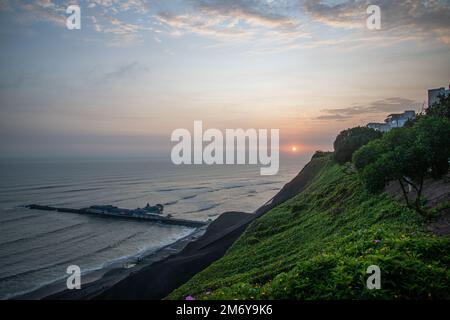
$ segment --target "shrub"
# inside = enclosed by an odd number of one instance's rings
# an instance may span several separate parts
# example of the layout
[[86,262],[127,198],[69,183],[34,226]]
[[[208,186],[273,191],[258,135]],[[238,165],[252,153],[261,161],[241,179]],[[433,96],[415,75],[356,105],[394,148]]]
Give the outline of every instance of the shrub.
[[334,157],[336,162],[343,164],[352,160],[352,156],[354,152],[369,142],[382,136],[382,133],[370,128],[366,127],[357,127],[348,129],[341,132],[337,137],[334,143],[334,151],[335,149]]
[[370,192],[381,192],[388,182],[397,180],[401,187],[407,205],[412,207],[404,186],[411,186],[416,192],[414,207],[417,212],[424,214],[422,207],[421,197],[424,179],[428,176],[439,178],[446,174],[449,168],[448,160],[450,156],[450,121],[444,117],[422,117],[412,128],[399,128],[391,130],[379,140],[370,142],[355,153],[353,157],[353,162],[366,186]]
[[441,95],[439,101],[434,103],[434,104],[427,109],[426,110],[426,116],[444,117],[450,120],[450,95],[444,96],[446,95]]

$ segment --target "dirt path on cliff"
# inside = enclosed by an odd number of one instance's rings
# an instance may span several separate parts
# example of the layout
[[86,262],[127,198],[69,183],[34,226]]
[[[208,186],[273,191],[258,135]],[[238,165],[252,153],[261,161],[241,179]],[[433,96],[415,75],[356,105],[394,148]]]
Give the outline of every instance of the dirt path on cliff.
[[[423,197],[427,200],[426,205],[427,209],[437,208],[441,205],[450,201],[450,173],[445,177],[438,180],[429,179],[425,180],[423,188]],[[444,208],[438,212],[437,216],[431,219],[427,225],[427,230],[437,235],[450,235],[450,208]],[[386,192],[398,200],[404,202],[404,200],[399,182],[391,182],[386,189]],[[411,200],[415,199],[415,191],[409,192],[409,197]]]

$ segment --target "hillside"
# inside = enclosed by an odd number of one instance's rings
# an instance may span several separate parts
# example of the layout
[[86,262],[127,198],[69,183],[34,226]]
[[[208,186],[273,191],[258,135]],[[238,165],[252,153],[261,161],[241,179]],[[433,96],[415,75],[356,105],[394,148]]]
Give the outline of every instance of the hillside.
[[[384,298],[389,299],[450,298],[450,238],[446,236],[435,236],[426,231],[426,223],[418,214],[386,194],[374,195],[367,192],[349,164],[341,166],[333,162],[329,154],[319,154],[314,157],[309,165],[319,168],[306,186],[297,195],[272,209],[251,223],[244,233],[232,246],[225,255],[170,294],[168,299],[182,299],[189,294],[197,299],[359,299]],[[381,290],[366,290],[366,268],[371,265],[378,265],[382,269]]]

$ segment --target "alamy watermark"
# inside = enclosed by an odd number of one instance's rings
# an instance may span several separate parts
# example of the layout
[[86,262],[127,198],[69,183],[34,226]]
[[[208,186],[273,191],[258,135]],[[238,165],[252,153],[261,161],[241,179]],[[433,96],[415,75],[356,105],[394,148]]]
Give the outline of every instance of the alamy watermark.
[[79,266],[75,265],[70,265],[69,267],[68,265],[66,272],[69,276],[66,281],[66,285],[69,290],[77,289],[81,289],[81,270]]
[[367,289],[372,290],[376,289],[377,290],[381,289],[381,270],[379,266],[375,265],[372,265],[367,268],[366,273],[370,275],[366,281]]
[[173,163],[177,165],[186,164],[205,164],[209,165],[218,164],[240,164],[261,165],[260,172],[261,175],[274,175],[278,173],[279,167],[279,129],[270,129],[270,149],[269,146],[269,129],[226,129],[224,134],[220,130],[211,128],[203,131],[203,121],[194,121],[194,131],[192,135],[189,130],[181,128],[173,131],[171,137],[171,142],[179,142],[172,148],[171,155],[171,159]]
[[366,21],[366,25],[369,30],[380,30],[381,28],[381,10],[379,6],[377,5],[370,5],[369,7],[368,5],[366,12],[369,16]]
[[67,29],[72,30],[77,30],[81,29],[81,9],[79,5],[69,5],[66,10],[66,14],[70,15],[66,20],[66,25]]

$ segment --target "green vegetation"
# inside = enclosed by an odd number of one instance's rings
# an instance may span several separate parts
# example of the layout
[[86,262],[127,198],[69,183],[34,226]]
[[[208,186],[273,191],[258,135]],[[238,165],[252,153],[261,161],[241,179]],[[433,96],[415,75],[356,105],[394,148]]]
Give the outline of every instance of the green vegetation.
[[[440,178],[449,172],[450,142],[449,98],[444,98],[404,128],[394,129],[384,135],[371,129],[359,127],[346,130],[339,134],[334,144],[335,154],[317,153],[296,179],[300,179],[304,182],[312,180],[306,188],[296,196],[275,208],[253,222],[222,258],[215,262],[169,295],[169,299],[180,299],[189,295],[202,299],[450,299],[450,240],[448,236],[437,237],[426,231],[426,217],[436,216],[450,207],[447,200],[428,212],[423,208],[421,195],[425,177]],[[367,267],[377,265],[381,270],[381,290],[367,290]],[[394,179],[400,183],[406,202],[406,206],[382,192],[387,184]],[[412,205],[405,188],[408,184],[414,189],[416,198]],[[311,168],[321,168],[317,174]],[[353,159],[354,167],[349,161]]]
[[[411,128],[396,128],[387,133],[380,139],[372,141],[355,152],[353,161],[369,191],[374,192],[382,192],[389,181],[398,181],[402,189],[405,201],[407,205],[423,215],[428,214],[422,205],[422,191],[425,178],[430,177],[437,179],[447,174],[449,167],[448,160],[450,156],[450,121],[444,117],[425,116],[419,119]],[[409,185],[415,190],[414,206],[410,201],[405,187]]]
[[[311,162],[322,162],[323,168],[314,178],[303,192],[275,208],[253,222],[222,258],[218,260],[169,295],[168,299],[182,299],[190,294],[197,299],[413,299],[450,298],[450,238],[433,236],[425,231],[424,219],[413,210],[391,199],[385,194],[373,194],[369,193],[350,164],[340,165],[332,161],[332,156],[324,154],[313,158]],[[366,289],[367,269],[371,265],[378,265],[381,269],[381,290],[370,290]]]
[[352,160],[352,154],[364,145],[373,140],[381,137],[382,133],[370,128],[366,127],[356,127],[354,128],[348,129],[341,132],[336,138],[334,145],[334,158],[337,163],[343,164]]
[[430,116],[443,117],[444,117],[450,120],[450,95],[444,96],[442,94],[439,98],[439,101],[435,103],[426,110],[426,115]]

